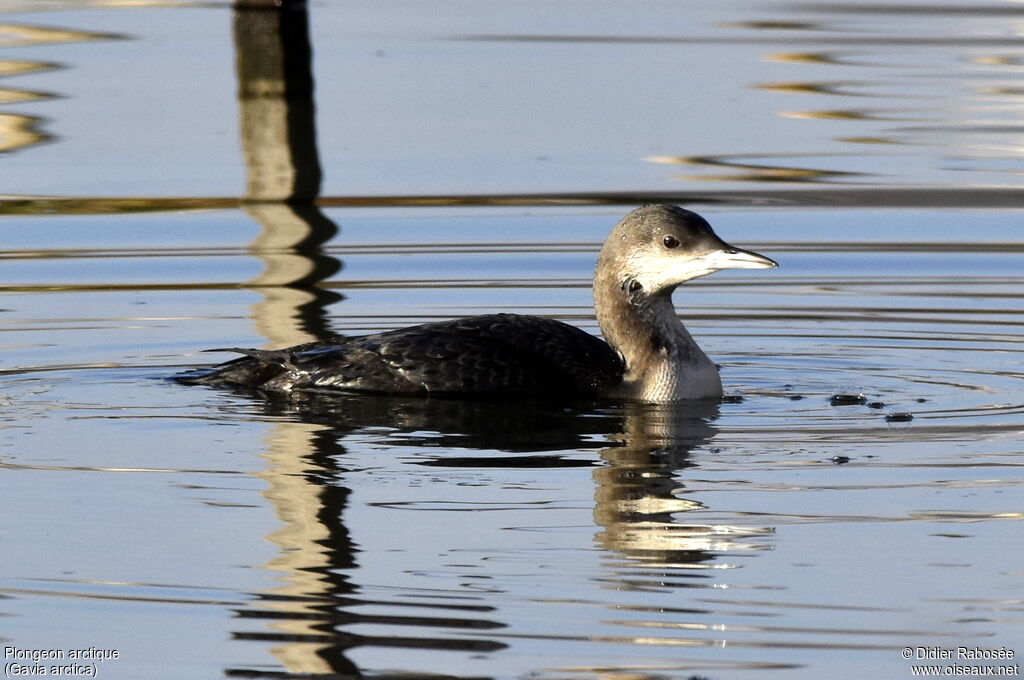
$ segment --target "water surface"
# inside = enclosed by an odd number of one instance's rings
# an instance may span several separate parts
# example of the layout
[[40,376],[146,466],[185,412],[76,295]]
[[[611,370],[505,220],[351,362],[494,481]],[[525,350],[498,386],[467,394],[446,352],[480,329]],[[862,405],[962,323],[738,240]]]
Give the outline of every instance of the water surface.
[[[432,4],[323,3],[310,8],[312,60],[292,82],[290,106],[254,95],[269,52],[246,48],[262,22],[221,3],[8,3],[0,6],[3,90],[0,225],[0,645],[23,649],[116,648],[120,657],[97,664],[98,677],[815,678],[910,677],[903,647],[1020,648],[1024,551],[1018,539],[1024,406],[1021,197],[1019,4],[707,3],[587,4]],[[351,397],[275,400],[167,382],[173,372],[221,358],[198,350],[226,345],[273,346],[491,311],[545,314],[597,332],[588,286],[599,243],[622,214],[644,200],[671,200],[703,212],[725,239],[779,260],[778,271],[723,272],[688,284],[675,295],[681,316],[721,369],[729,397],[721,403],[669,408],[609,403],[488,402]]]

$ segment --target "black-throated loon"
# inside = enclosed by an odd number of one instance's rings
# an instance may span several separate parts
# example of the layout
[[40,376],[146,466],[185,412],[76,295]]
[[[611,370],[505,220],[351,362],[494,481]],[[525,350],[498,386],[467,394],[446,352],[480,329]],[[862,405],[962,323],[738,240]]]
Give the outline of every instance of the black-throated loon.
[[693,340],[674,309],[671,295],[681,283],[726,268],[776,268],[774,260],[724,243],[700,215],[675,206],[651,205],[634,209],[612,231],[600,251],[593,286],[596,315],[605,341],[571,325],[542,317],[508,314],[483,315],[425,324],[370,335],[303,344],[281,350],[225,349],[247,355],[223,364],[177,377],[178,381],[194,384],[241,386],[271,392],[314,389],[352,392],[551,397],[555,396],[604,397],[660,402],[722,397],[722,386],[717,367]]

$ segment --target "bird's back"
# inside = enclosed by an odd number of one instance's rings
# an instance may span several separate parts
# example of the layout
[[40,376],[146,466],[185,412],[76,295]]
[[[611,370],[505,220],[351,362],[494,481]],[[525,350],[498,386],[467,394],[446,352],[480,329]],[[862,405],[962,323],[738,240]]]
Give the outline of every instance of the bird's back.
[[360,392],[545,396],[568,395],[591,397],[609,393],[622,380],[623,366],[620,356],[603,341],[574,326],[541,317],[506,314],[493,314],[425,324],[377,334],[296,346],[282,350],[235,349],[247,356],[182,379],[187,382],[217,385],[234,385],[270,391],[288,391],[294,389],[329,389]]

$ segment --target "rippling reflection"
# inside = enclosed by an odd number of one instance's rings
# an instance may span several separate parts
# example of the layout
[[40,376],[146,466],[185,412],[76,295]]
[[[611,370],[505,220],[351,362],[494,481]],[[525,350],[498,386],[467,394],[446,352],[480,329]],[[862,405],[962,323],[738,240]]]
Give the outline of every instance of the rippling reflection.
[[[347,656],[351,649],[366,646],[486,652],[501,650],[507,645],[487,638],[485,631],[505,627],[493,606],[478,604],[457,592],[400,596],[386,602],[368,597],[351,584],[348,574],[358,566],[358,551],[351,541],[344,520],[350,484],[358,484],[359,473],[346,468],[345,436],[363,429],[386,427],[409,436],[396,438],[404,446],[428,445],[414,435],[428,431],[459,440],[462,445],[532,451],[544,441],[544,448],[581,443],[579,425],[595,426],[592,420],[582,420],[544,404],[520,403],[509,405],[454,400],[394,399],[384,397],[311,394],[285,400],[261,400],[269,416],[288,416],[268,439],[267,468],[261,475],[271,486],[265,494],[286,526],[269,538],[283,549],[281,554],[266,567],[283,572],[287,585],[272,594],[261,596],[261,605],[238,611],[243,618],[267,619],[271,633],[237,633],[240,639],[268,640],[279,644],[273,651],[290,673],[361,673]],[[361,624],[384,625],[395,635],[363,635],[346,633],[341,628]],[[500,459],[491,463],[517,466],[545,465],[549,457]],[[349,608],[369,606],[416,613],[363,615]],[[437,466],[459,465],[459,461],[440,458],[424,463]],[[402,632],[404,628],[438,630],[438,636]],[[477,633],[471,637],[459,636],[463,630]],[[233,673],[259,675],[254,669]],[[430,437],[430,448],[439,444]]]
[[[750,591],[786,591],[778,585],[742,585],[732,574],[751,555],[774,549],[775,527],[727,510],[733,521],[707,521],[717,513],[686,490],[695,476],[693,494],[703,492],[709,472],[692,467],[693,452],[718,452],[720,407],[710,404],[668,408],[638,404],[598,407],[589,403],[570,407],[540,402],[491,403],[453,399],[411,399],[308,392],[283,399],[254,395],[266,418],[279,423],[266,442],[265,494],[285,526],[270,537],[282,553],[265,566],[281,573],[286,584],[236,611],[244,621],[266,621],[265,632],[239,631],[236,638],[272,642],[274,654],[291,673],[345,673],[359,678],[364,669],[354,660],[367,648],[495,653],[526,640],[662,648],[772,648],[888,650],[882,639],[943,638],[959,635],[941,626],[890,628],[870,624],[870,615],[899,616],[899,607],[787,600],[784,595],[752,597]],[[507,576],[480,592],[466,583],[443,590],[417,588],[412,584],[383,587],[362,561],[347,524],[351,494],[371,481],[375,468],[345,442],[362,442],[365,432],[388,447],[381,455],[452,474],[467,469],[507,468],[525,473],[531,469],[593,467],[595,542],[603,552],[601,572],[591,576],[600,587],[616,594],[603,602],[535,596],[536,607],[600,608],[603,630],[591,632],[580,622],[549,632],[533,630],[527,621],[507,617],[502,605],[518,577]],[[1020,513],[930,512],[900,517],[842,517],[847,522],[964,522],[1021,519]],[[859,626],[803,626],[756,617],[793,608],[840,612],[865,622]],[[487,510],[481,503],[431,496],[432,501],[397,500],[380,505],[396,509],[434,506],[469,513]],[[445,532],[426,529],[431,539],[415,548],[428,554],[445,549]],[[716,667],[716,661],[680,661],[651,663],[666,670]],[[721,666],[750,669],[787,668],[790,664],[751,659]],[[775,517],[787,525],[839,521],[840,517]],[[733,610],[748,612],[743,623],[714,624]],[[678,592],[689,594],[645,606],[646,596]],[[599,666],[562,666],[563,671],[598,672]],[[259,668],[234,668],[231,674],[261,676]],[[622,660],[613,667],[618,673],[642,669]],[[509,513],[516,505],[507,497],[495,507]],[[740,591],[732,596],[711,594],[719,588]],[[811,486],[778,490],[806,494]],[[516,521],[513,513],[501,521],[507,525]]]
[[[851,64],[856,63],[839,54],[823,52],[788,52],[784,53],[774,53],[767,56],[766,59],[783,63],[812,64]],[[771,86],[765,85],[762,89],[771,89]]]
[[[234,38],[239,85],[240,125],[247,178],[244,211],[261,225],[261,232],[247,249],[264,262],[264,271],[248,284],[262,290],[262,301],[253,306],[252,316],[259,331],[274,346],[297,344],[330,336],[325,308],[342,297],[317,285],[339,271],[341,263],[322,248],[339,230],[313,202],[319,194],[322,175],[316,143],[312,66],[308,19],[304,3],[291,5],[284,11],[237,2],[234,12]],[[282,642],[271,651],[290,673],[357,673],[343,651],[358,642],[334,631],[343,618],[336,610],[337,600],[351,593],[344,570],[353,566],[353,549],[341,517],[349,492],[335,482],[342,470],[335,468],[331,441],[324,439],[322,428],[278,425],[268,437],[266,458],[271,468],[261,475],[269,484],[266,497],[286,526],[269,538],[283,550],[282,555],[268,567],[288,573],[289,584],[268,597],[267,609],[239,611],[244,618],[270,618],[272,633],[236,633],[238,639],[262,639]],[[299,452],[309,452],[312,462]]]
[[261,225],[261,234],[249,245],[249,251],[264,262],[264,271],[247,285],[258,287],[263,293],[263,300],[254,307],[253,317],[261,334],[274,346],[292,345],[328,337],[331,333],[326,320],[326,307],[342,298],[339,294],[317,286],[340,270],[342,262],[324,252],[323,246],[338,233],[337,227],[314,203],[320,192],[322,174],[316,140],[314,89],[308,19],[304,4],[297,4],[284,11],[239,4],[234,11],[234,37],[239,85],[240,125],[248,184],[242,208]]
[[127,39],[124,35],[112,33],[101,33],[44,26],[10,23],[0,23],[0,47],[31,47],[50,44],[61,44],[86,41],[98,41],[122,39]]
[[[343,442],[361,432],[387,427],[394,457],[405,447],[426,452],[457,446],[462,455],[428,455],[421,463],[435,468],[500,467],[521,469],[593,465],[591,460],[566,460],[554,451],[599,449],[601,465],[594,468],[594,520],[601,528],[596,542],[609,552],[628,559],[607,577],[608,584],[624,591],[681,586],[698,579],[719,555],[758,548],[750,538],[771,530],[686,523],[685,512],[704,506],[680,495],[689,452],[712,441],[718,408],[712,404],[675,408],[636,405],[605,410],[603,417],[593,418],[591,405],[578,409],[540,402],[494,403],[453,399],[411,399],[309,392],[284,399],[257,398],[269,418],[287,417],[267,439],[267,467],[260,475],[270,484],[266,495],[285,527],[269,537],[282,551],[267,567],[283,573],[287,585],[259,597],[259,604],[237,611],[244,619],[267,619],[268,633],[240,632],[236,637],[276,642],[274,653],[291,673],[360,673],[349,657],[352,650],[363,646],[494,652],[507,646],[500,640],[517,632],[486,634],[509,627],[496,608],[469,602],[464,592],[407,594],[391,600],[372,599],[349,579],[359,569],[359,551],[351,541],[344,517],[349,495],[363,473],[350,467],[354,460]],[[348,634],[341,629],[361,625],[385,626],[393,635]],[[367,606],[403,613],[374,615],[358,613]],[[259,675],[256,669],[236,669],[234,673]],[[494,449],[515,455],[492,455]],[[610,448],[602,439],[615,440]]]
[[[343,462],[347,453],[337,430],[313,423],[293,422],[279,425],[267,440],[267,469],[260,474],[270,487],[264,494],[285,526],[268,538],[281,548],[281,555],[265,566],[283,574],[285,585],[271,593],[257,595],[259,603],[236,611],[243,620],[266,620],[268,632],[237,632],[236,639],[274,642],[271,652],[291,674],[338,673],[361,677],[358,667],[346,656],[350,649],[366,646],[430,648],[475,652],[495,651],[505,646],[489,640],[403,635],[401,626],[447,630],[489,630],[503,625],[482,617],[493,608],[485,606],[422,602],[377,601],[361,596],[349,578],[349,572],[357,567],[358,551],[350,539],[344,516],[350,492]],[[399,627],[396,635],[367,636],[347,633],[341,628],[358,624],[374,624]],[[371,605],[410,608],[421,613],[406,615],[370,615],[353,612],[347,608]],[[263,674],[257,669],[231,669],[227,673],[257,677]],[[296,406],[290,404],[286,410],[294,415]]]
[[0,114],[0,152],[6,152],[43,143],[50,140],[51,136],[41,131],[42,119],[38,117],[7,114]]
[[752,182],[826,183],[836,179],[858,176],[859,173],[751,163],[738,158],[701,156],[689,157],[653,157],[646,160],[657,163],[686,165],[701,167],[722,168],[740,171],[729,175],[712,175],[706,174],[682,176],[682,179],[708,181],[738,180]]
[[[49,44],[59,44],[83,41],[118,40],[126,36],[10,23],[0,23],[0,48],[32,47]],[[52,141],[55,137],[41,129],[45,118],[29,114],[6,113],[0,115],[0,152],[10,152]],[[0,78],[62,69],[66,66],[60,63],[29,60],[7,60],[0,60]],[[55,98],[60,95],[51,92],[4,87],[0,91],[0,105],[26,103]]]
[[[603,450],[602,459],[606,465],[594,470],[594,479],[596,484],[594,517],[597,524],[605,528],[597,537],[599,545],[640,562],[636,567],[658,572],[659,583],[666,570],[696,568],[713,559],[714,553],[727,550],[740,536],[730,535],[729,527],[685,524],[682,513],[704,507],[701,503],[681,497],[685,492],[680,475],[688,465],[689,454],[694,448],[706,446],[717,433],[711,422],[718,416],[718,404],[701,404],[681,410],[635,404],[626,407],[621,438],[622,446]],[[643,587],[643,580],[634,572],[622,578],[622,587]]]

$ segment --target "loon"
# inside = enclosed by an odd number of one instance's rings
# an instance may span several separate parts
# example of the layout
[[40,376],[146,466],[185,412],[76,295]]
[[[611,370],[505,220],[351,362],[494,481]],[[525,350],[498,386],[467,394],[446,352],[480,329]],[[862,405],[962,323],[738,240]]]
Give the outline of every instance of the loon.
[[268,393],[311,390],[418,395],[449,395],[606,398],[659,402],[720,398],[723,393],[718,368],[694,341],[674,309],[671,296],[679,284],[724,269],[775,268],[778,263],[762,255],[731,246],[719,238],[705,219],[691,211],[672,205],[648,205],[633,210],[614,228],[601,249],[594,276],[593,293],[597,319],[605,340],[554,319],[517,314],[491,314],[430,323],[369,335],[302,344],[279,350],[232,348],[209,350],[236,352],[246,356],[215,366],[175,377],[181,383],[244,387]]

